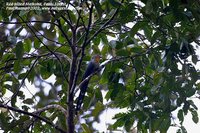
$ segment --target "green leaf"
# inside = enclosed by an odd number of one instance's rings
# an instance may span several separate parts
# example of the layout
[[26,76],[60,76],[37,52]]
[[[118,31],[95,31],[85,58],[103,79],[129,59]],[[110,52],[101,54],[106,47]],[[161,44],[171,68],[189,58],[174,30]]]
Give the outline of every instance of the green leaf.
[[103,104],[101,102],[97,102],[95,105],[93,112],[92,110],[92,115],[96,117],[98,117],[99,113],[101,113],[101,112],[104,108]]
[[[29,82],[33,83],[34,79],[35,79],[36,73],[34,69],[32,69],[30,73],[29,73],[27,78]],[[30,71],[29,69],[27,72]],[[26,74],[26,73],[25,72],[25,74]]]
[[93,40],[94,45],[98,46],[100,44],[101,38],[97,36],[97,38],[96,36]]
[[122,127],[125,123],[124,119],[122,118],[118,119],[117,120],[112,126],[113,129],[116,129],[118,127]]
[[109,52],[110,54],[110,50],[108,45],[103,45],[103,47],[101,51],[101,55],[106,56]]
[[188,100],[189,104],[196,110],[198,110],[197,106],[195,104],[192,100]]
[[160,128],[161,130],[161,132],[167,132],[168,128],[169,129],[171,122],[170,117],[167,117],[166,119],[165,117],[162,123]]
[[5,92],[6,94],[7,89],[11,88],[11,86],[7,84],[6,84],[1,88],[0,93],[1,98],[3,95],[4,97]]
[[88,126],[87,124],[81,124],[82,130],[83,128],[84,133],[92,133],[92,132]]
[[108,38],[105,34],[101,34],[99,35],[101,39],[101,40],[104,45],[108,45],[109,43],[108,42]]
[[191,108],[192,109],[189,109],[192,115],[192,118],[193,122],[197,124],[199,121],[199,119],[197,111]]
[[105,98],[107,101],[110,99],[110,96],[112,92],[112,90],[110,90],[106,93]]
[[135,58],[133,62],[133,64],[137,71],[143,71],[143,65],[141,64],[143,64],[140,58]]
[[27,98],[27,99],[23,101],[23,103],[28,104],[30,105],[34,103],[33,99],[29,98]]
[[192,62],[196,65],[198,61],[198,59],[197,55],[192,55]]
[[35,39],[34,42],[34,48],[36,49],[40,48],[40,43],[38,39]]
[[116,45],[117,43],[116,48],[118,50],[119,50],[125,47],[123,42],[119,41],[116,41]]
[[130,51],[134,53],[142,53],[144,50],[142,47],[139,46],[131,48],[131,50]]
[[146,37],[150,40],[152,36],[152,31],[153,31],[151,27],[147,24],[143,29]]
[[99,2],[99,0],[92,0],[97,11],[99,18],[102,16],[103,11]]
[[102,93],[100,89],[101,88],[97,88],[96,90],[95,88],[95,98],[101,102],[103,103],[103,98]]
[[12,53],[7,53],[3,55],[1,59],[1,62],[5,62],[10,59],[14,58],[14,54]]
[[10,121],[11,117],[10,118],[8,114],[6,110],[6,112],[1,111],[0,115],[0,119],[1,127],[3,130],[8,130],[10,127],[8,123]]
[[159,39],[161,34],[160,34],[158,31],[154,33],[151,39],[151,44],[154,44],[157,40],[158,42],[158,38]]
[[99,53],[100,55],[100,50],[98,46],[99,45],[92,45],[92,50],[93,48],[94,53]]
[[163,74],[161,73],[155,73],[153,77],[153,81],[155,85],[160,85],[163,81]]
[[134,38],[135,34],[148,23],[144,22],[138,22],[131,28],[130,32],[130,36]]
[[21,70],[21,61],[20,60],[16,60],[14,63],[14,71],[15,73],[19,73]]
[[196,93],[196,89],[192,88],[188,88],[187,95],[185,96],[190,97],[192,96]]
[[70,17],[73,22],[76,22],[76,16],[74,11],[68,10],[67,11]]
[[119,56],[129,56],[130,55],[128,51],[124,49],[119,49],[121,50],[117,50],[116,55]]
[[27,73],[20,73],[18,77],[18,79],[21,79],[25,78],[26,74]]
[[51,74],[47,69],[46,67],[41,67],[40,69],[41,75],[43,79],[48,79],[51,75]]
[[59,53],[67,54],[68,50],[69,52],[69,47],[67,46],[63,46],[59,48],[58,48],[56,52],[61,52]]
[[179,110],[177,116],[178,114],[178,118],[181,123],[181,126],[184,120],[184,114],[182,109],[181,109]]
[[22,116],[20,116],[20,118],[18,122],[21,123],[26,121],[30,119],[30,117],[26,115]]
[[109,90],[110,88],[111,87],[112,91],[110,95],[111,100],[114,100],[116,98],[122,87],[122,85],[120,84],[113,84],[115,85],[109,86]]
[[30,39],[26,39],[24,42],[24,51],[26,52],[30,52],[30,51],[32,47],[32,43]]
[[187,131],[184,126],[181,126],[181,133],[187,133]]
[[21,10],[19,14],[21,16],[25,16],[23,15],[27,14],[27,11]]
[[152,126],[153,130],[158,130],[158,129],[162,132],[167,132],[168,129],[170,125],[171,121],[170,122],[170,117],[168,116],[164,116],[157,119],[154,119],[152,122],[153,126],[152,124],[153,128]]
[[[9,21],[9,14],[8,16],[9,12],[7,10],[3,9],[1,10],[0,11],[1,11],[1,15],[4,21]],[[3,6],[2,4],[1,6]],[[3,2],[2,1],[2,3],[3,3]],[[5,5],[4,4],[4,6],[5,6]]]
[[23,57],[24,51],[23,43],[21,41],[19,42],[18,42],[16,46],[15,53],[17,58],[20,59]]
[[15,107],[16,101],[16,97],[12,97],[11,99],[11,103],[12,107]]
[[130,130],[133,125],[133,119],[131,117],[133,116],[129,117],[128,117],[125,123],[125,125],[124,125],[127,132],[130,132]]
[[146,10],[145,11],[146,14],[151,14],[153,11],[153,0],[148,0],[145,7]]
[[119,19],[121,24],[125,24],[130,22],[134,20],[133,19],[138,15],[138,13],[135,8],[136,7],[138,6],[134,3],[130,3],[126,6],[122,6],[121,9],[120,13],[119,11],[120,15],[119,13],[120,18]]

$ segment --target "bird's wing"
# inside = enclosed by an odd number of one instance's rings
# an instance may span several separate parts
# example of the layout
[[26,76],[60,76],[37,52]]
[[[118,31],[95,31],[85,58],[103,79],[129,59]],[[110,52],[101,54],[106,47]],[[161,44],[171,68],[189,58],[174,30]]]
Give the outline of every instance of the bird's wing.
[[86,78],[95,71],[95,67],[96,67],[95,63],[91,61],[88,65],[82,79],[83,80]]

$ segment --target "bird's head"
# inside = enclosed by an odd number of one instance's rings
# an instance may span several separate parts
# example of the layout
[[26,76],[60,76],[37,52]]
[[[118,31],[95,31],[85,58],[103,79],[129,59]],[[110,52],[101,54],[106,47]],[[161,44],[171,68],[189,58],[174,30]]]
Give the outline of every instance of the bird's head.
[[94,55],[92,58],[92,59],[95,63],[99,63],[102,57],[99,55]]

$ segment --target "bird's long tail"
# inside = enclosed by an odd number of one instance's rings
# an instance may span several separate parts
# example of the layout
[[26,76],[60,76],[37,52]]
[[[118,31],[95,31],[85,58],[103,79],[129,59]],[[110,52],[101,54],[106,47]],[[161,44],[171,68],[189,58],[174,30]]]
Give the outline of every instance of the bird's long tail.
[[76,111],[76,115],[77,113],[80,109],[82,105],[85,95],[88,85],[89,81],[86,81],[86,82],[82,84],[80,88],[80,92],[77,100]]

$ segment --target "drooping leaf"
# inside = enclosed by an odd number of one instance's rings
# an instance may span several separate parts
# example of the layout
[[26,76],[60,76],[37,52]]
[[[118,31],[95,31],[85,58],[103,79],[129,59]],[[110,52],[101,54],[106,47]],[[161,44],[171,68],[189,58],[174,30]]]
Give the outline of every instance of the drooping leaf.
[[24,51],[23,43],[21,41],[17,43],[16,46],[15,53],[17,58],[20,59],[23,57]]
[[180,122],[182,124],[184,120],[184,117],[183,110],[179,110],[177,115]]
[[192,118],[193,122],[197,124],[199,121],[199,119],[197,111],[191,108],[190,111],[192,115]]

